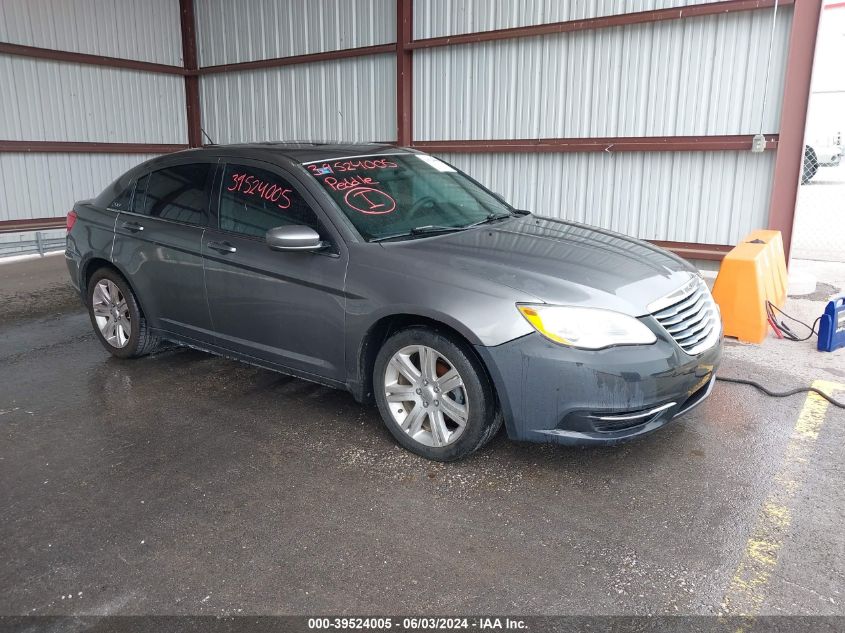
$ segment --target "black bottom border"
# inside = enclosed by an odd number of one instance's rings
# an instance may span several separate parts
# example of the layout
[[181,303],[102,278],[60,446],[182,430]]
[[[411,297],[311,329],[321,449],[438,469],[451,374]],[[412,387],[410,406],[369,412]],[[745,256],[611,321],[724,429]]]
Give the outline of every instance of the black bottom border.
[[756,617],[698,616],[425,616],[187,616],[0,616],[0,633],[163,633],[200,632],[219,633],[264,632],[363,631],[423,632],[428,631],[549,631],[566,633],[845,633],[845,616],[760,616]]

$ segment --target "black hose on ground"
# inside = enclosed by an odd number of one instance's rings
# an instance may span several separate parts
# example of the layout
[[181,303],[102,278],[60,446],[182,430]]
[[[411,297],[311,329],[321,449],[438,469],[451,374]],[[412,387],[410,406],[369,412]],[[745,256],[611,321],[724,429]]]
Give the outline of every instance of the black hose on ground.
[[845,408],[845,404],[826,393],[814,387],[800,387],[790,390],[782,392],[776,392],[771,390],[757,382],[751,380],[719,376],[716,376],[717,381],[746,385],[754,387],[770,397],[782,398],[805,392],[811,392],[815,393],[835,406],[839,408]]

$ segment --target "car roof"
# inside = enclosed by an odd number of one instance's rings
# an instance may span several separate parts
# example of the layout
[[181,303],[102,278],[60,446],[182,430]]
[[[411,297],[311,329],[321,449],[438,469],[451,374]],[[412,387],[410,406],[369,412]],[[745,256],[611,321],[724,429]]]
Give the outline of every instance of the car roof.
[[265,142],[224,145],[209,145],[202,148],[185,151],[195,155],[205,153],[224,153],[228,156],[248,158],[286,158],[297,163],[305,163],[314,161],[333,160],[350,157],[387,153],[419,153],[414,150],[399,147],[386,143],[353,143],[331,142],[274,142]]
[[377,154],[420,154],[418,150],[400,147],[387,143],[314,142],[302,141],[273,141],[238,144],[218,145],[208,145],[160,155],[135,166],[120,176],[102,195],[116,190],[115,196],[134,179],[146,173],[177,164],[187,163],[192,159],[213,159],[219,157],[230,159],[253,159],[284,165],[328,161]]

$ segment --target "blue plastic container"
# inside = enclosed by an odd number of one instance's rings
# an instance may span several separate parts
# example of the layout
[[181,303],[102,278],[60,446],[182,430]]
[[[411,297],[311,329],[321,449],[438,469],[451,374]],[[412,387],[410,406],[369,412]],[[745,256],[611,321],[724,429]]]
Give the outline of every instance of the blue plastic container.
[[845,293],[832,297],[826,308],[824,313],[821,318],[820,323],[817,349],[820,351],[826,351],[831,352],[841,347],[845,346]]

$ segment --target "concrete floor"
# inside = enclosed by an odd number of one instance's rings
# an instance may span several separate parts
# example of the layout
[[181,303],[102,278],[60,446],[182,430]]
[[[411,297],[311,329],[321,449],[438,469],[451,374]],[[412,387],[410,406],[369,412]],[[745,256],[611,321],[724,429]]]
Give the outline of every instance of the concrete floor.
[[[194,351],[177,350],[136,361],[119,361],[107,355],[92,335],[88,318],[65,283],[62,256],[0,267],[0,614],[297,614],[318,613],[713,614],[722,612],[845,615],[845,463],[845,414],[798,396],[772,400],[747,387],[718,383],[709,401],[662,432],[622,447],[584,450],[512,443],[502,434],[471,460],[446,465],[427,462],[395,447],[374,409],[357,405],[349,395]],[[755,378],[779,389],[817,379],[845,382],[845,352],[823,356],[812,345],[769,341],[760,348],[728,343],[722,374]],[[824,304],[811,298],[789,303],[810,315]],[[841,268],[823,271],[827,278],[845,279]]]

